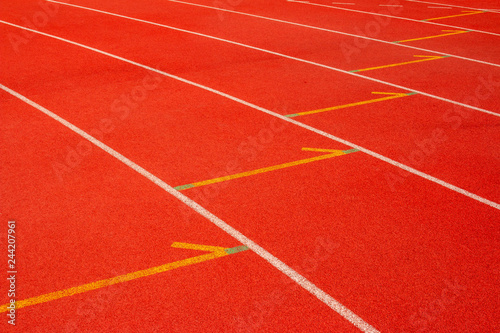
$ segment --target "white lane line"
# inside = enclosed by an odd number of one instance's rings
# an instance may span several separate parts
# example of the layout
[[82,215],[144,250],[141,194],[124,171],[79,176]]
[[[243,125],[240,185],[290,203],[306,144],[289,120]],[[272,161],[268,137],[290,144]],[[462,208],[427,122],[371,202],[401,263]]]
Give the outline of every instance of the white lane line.
[[188,206],[234,238],[242,244],[246,246],[312,294],[362,331],[370,333],[380,333],[376,329],[364,321],[350,310],[329,295],[304,277],[260,246],[194,201],[186,196],[143,168],[71,123],[61,117],[22,95],[1,84],[0,84],[1,89],[14,96],[47,115],[100,148],[149,180]]
[[457,5],[449,4],[438,3],[426,1],[416,0],[405,0],[411,2],[416,2],[428,4],[445,6],[458,8],[469,9],[479,11],[484,9],[481,9],[469,7]]
[[452,9],[452,7],[448,7],[436,6],[429,6],[426,8],[435,9]]
[[309,5],[329,8],[360,13],[378,16],[388,17],[396,19],[403,20],[425,24],[429,24],[443,26],[456,29],[473,31],[479,33],[487,34],[496,36],[500,36],[500,34],[492,32],[468,28],[445,24],[432,21],[424,21],[410,18],[379,13],[373,12],[364,11],[352,9],[321,4],[317,3],[307,2],[296,0],[287,0],[288,2],[297,3],[307,4]]
[[500,204],[494,202],[467,191],[463,189],[432,176],[415,169],[377,153],[353,143],[300,122],[293,119],[256,105],[215,89],[203,85],[151,67],[95,48],[59,37],[20,26],[0,20],[0,23],[6,24],[24,29],[74,45],[99,53],[160,74],[176,80],[202,89],[208,91],[256,110],[273,116],[306,129],[335,141],[339,142],[357,149],[371,156],[421,177],[444,187],[499,210],[500,210]]
[[[498,113],[481,108],[465,104],[459,102],[435,95],[396,84],[366,76],[353,72],[340,69],[319,63],[287,55],[277,52],[237,42],[205,34],[187,30],[153,22],[104,11],[86,7],[50,0],[51,2],[101,13],[144,23],[166,28],[173,30],[207,38],[227,43],[270,54],[289,59],[305,63],[324,68],[364,79],[375,82],[405,90],[410,90],[425,96],[443,101],[492,115],[500,118],[500,113]],[[38,32],[38,31],[13,24],[4,21],[0,21],[7,24],[31,31]]]
[[[452,54],[422,48],[413,46],[407,44],[395,43],[391,41],[387,41],[379,39],[372,38],[365,36],[352,34],[329,29],[320,27],[297,23],[289,21],[263,16],[242,12],[231,10],[210,6],[197,4],[178,0],[169,0],[167,1],[178,3],[199,7],[211,9],[252,17],[297,26],[322,31],[353,37],[363,39],[369,40],[386,44],[398,46],[416,50],[435,53],[459,59],[493,66],[500,67],[500,64],[497,64],[480,60],[474,59]],[[50,2],[55,2],[52,0],[46,0]]]

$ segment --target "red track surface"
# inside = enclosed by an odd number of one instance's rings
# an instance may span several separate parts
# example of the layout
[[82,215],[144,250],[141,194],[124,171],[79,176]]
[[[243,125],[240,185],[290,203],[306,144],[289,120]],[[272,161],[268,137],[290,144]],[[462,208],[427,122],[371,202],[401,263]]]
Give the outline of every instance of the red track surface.
[[[499,36],[477,31],[404,43],[430,50],[426,52],[287,23],[164,0],[137,1],[72,0],[71,3],[204,34],[197,35],[74,7],[59,5],[43,24],[36,24],[47,2],[8,0],[0,14],[1,21],[27,27],[35,20],[36,30],[119,56],[211,88],[283,115],[287,115],[380,98],[371,92],[402,93],[423,92],[399,98],[291,118],[425,173],[424,179],[363,151],[181,191],[186,195],[283,262],[380,332],[499,332],[499,266],[500,59]],[[1,243],[7,276],[7,221],[16,220],[16,301],[23,300],[198,256],[204,252],[170,247],[177,242],[234,248],[242,243],[114,157],[2,88],[0,94],[2,140],[0,144]],[[77,126],[173,187],[314,157],[325,153],[300,150],[308,147],[349,151],[352,147],[220,95],[67,42],[34,33],[25,35],[22,29],[0,22],[2,68],[0,83]],[[16,326],[8,325],[6,311],[2,312],[1,331],[30,332],[357,332],[358,328],[259,255],[260,251],[246,251],[102,288],[17,309]],[[284,1],[230,1],[188,0],[190,2],[353,34],[378,21],[373,15]],[[388,42],[442,34],[446,27],[392,18],[373,38]],[[500,14],[489,12],[434,21],[499,34]],[[434,9],[428,4],[404,1],[397,15],[418,20],[461,13],[462,8]],[[470,59],[451,57],[351,74],[347,71],[414,61],[414,55],[440,56],[445,53]],[[379,13],[382,2],[363,1],[346,8]],[[0,279],[0,304],[9,303],[7,280]],[[495,8],[495,1],[474,2],[473,8]],[[481,197],[477,200],[451,189],[447,183]],[[482,109],[476,110],[437,99],[433,95]],[[455,0],[446,3],[469,7],[468,2]],[[244,44],[238,45],[206,37],[211,36]],[[346,45],[358,51],[346,54]],[[446,182],[443,187],[428,177]]]

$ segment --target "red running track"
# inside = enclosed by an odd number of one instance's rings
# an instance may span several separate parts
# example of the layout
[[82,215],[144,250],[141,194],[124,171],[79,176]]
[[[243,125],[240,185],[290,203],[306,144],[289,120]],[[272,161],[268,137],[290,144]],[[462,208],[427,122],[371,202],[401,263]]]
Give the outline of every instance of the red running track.
[[[498,330],[498,209],[463,195],[362,152],[355,153],[181,191],[285,263],[380,332],[485,332]],[[111,53],[218,90],[283,115],[348,104],[378,97],[371,92],[408,93],[415,90],[469,104],[475,95],[482,108],[498,114],[498,67],[461,59],[447,58],[363,72],[365,76],[383,80],[385,84],[318,66],[322,64],[345,71],[407,61],[417,53],[410,49],[373,42],[348,62],[338,45],[354,40],[345,36],[225,12],[223,19],[218,11],[165,1],[140,3],[73,1],[78,4],[235,41],[317,63],[312,64],[208,38],[73,7],[59,6],[47,24],[37,30]],[[200,255],[199,251],[171,248],[174,241],[232,248],[242,244],[194,211],[122,163],[31,106],[2,91],[2,219],[18,221],[18,301]],[[21,29],[1,23],[3,68],[0,83],[53,112],[92,135],[169,184],[176,186],[318,156],[322,153],[301,151],[302,147],[347,150],[351,147],[227,98],[104,55],[42,35],[23,36]],[[17,310],[16,329],[3,320],[2,328],[25,331],[208,332],[356,332],[356,327],[251,250]],[[292,118],[390,158],[495,203],[499,202],[498,116],[466,108],[419,94]],[[281,2],[242,2],[231,9],[345,31],[367,23],[363,16]],[[497,37],[480,35],[472,40],[479,44],[472,50],[468,34],[419,41],[419,46],[439,52],[461,51],[462,56],[498,63],[494,49]],[[377,38],[387,40],[429,35],[440,29],[422,24],[409,25],[392,20],[389,30]],[[41,10],[38,2],[8,3],[0,20],[26,26],[25,20]],[[12,35],[22,36],[28,41],[12,48]],[[489,13],[490,26],[499,18]],[[7,236],[3,231],[2,248],[6,248]],[[389,84],[403,85],[410,90],[397,89]],[[143,87],[146,95],[133,97]],[[4,292],[2,305],[10,300]]]

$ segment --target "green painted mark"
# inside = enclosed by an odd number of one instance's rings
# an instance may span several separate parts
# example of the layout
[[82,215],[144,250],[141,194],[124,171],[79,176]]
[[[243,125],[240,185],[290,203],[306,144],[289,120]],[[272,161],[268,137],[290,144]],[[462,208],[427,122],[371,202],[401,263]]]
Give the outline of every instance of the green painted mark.
[[288,118],[299,116],[299,115],[300,114],[297,113],[293,114],[285,115],[285,117],[290,117]]
[[351,149],[349,150],[344,150],[343,152],[346,154],[357,152],[360,150],[356,149]]
[[194,185],[192,184],[185,184],[187,185],[183,185],[175,187],[173,188],[179,191],[187,189],[194,187]]
[[250,249],[246,246],[242,245],[241,246],[230,248],[225,249],[224,251],[228,254],[233,254],[244,251],[248,250]]

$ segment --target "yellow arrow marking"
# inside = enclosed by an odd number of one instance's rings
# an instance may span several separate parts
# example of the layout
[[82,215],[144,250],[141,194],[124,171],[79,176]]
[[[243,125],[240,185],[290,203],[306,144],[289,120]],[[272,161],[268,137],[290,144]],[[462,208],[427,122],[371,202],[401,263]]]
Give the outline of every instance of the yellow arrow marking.
[[[210,252],[210,253],[194,257],[139,271],[115,277],[94,282],[63,290],[38,296],[15,302],[15,308],[18,309],[29,306],[51,301],[65,297],[71,296],[82,293],[120,283],[148,276],[160,273],[182,267],[195,264],[225,256],[231,254],[247,250],[247,246],[241,246],[233,248],[228,248],[202,245],[183,243],[173,243],[171,247],[197,250]],[[0,306],[0,313],[8,311],[8,307],[10,303]]]
[[393,64],[386,65],[368,68],[349,71],[352,72],[357,72],[368,71],[378,69],[393,67],[409,64],[440,59],[449,57],[447,56],[432,56],[414,55],[414,57],[424,58],[423,59],[406,62]]
[[409,93],[400,93],[378,92],[372,92],[372,94],[387,95],[390,96],[374,99],[368,100],[337,106],[326,108],[309,111],[296,113],[294,114],[284,115],[287,117],[293,117],[306,115],[318,113],[335,110],[346,108],[363,105],[378,102],[404,97],[417,94],[413,92]]
[[429,39],[440,37],[441,37],[466,33],[471,32],[468,30],[441,30],[444,32],[448,32],[448,33],[437,35],[430,36],[417,38],[405,40],[397,41],[393,42],[395,43],[401,43],[413,41]]
[[485,11],[467,11],[465,10],[461,12],[464,14],[449,15],[451,16],[449,16],[439,17],[427,19],[421,20],[423,21],[427,21],[438,20],[448,18],[450,18],[464,16],[478,14],[487,12]]
[[[322,155],[311,158],[296,161],[273,166],[258,169],[254,170],[231,175],[221,177],[203,181],[193,183],[175,187],[175,189],[181,191],[187,189],[226,181],[239,178],[246,177],[275,170],[282,169],[298,165],[304,164],[347,154],[358,151],[357,149],[345,150],[347,151],[339,150],[334,150],[326,149],[320,151],[324,152],[329,152],[329,154]],[[303,151],[318,151],[320,150],[312,150],[315,148],[302,148]]]

